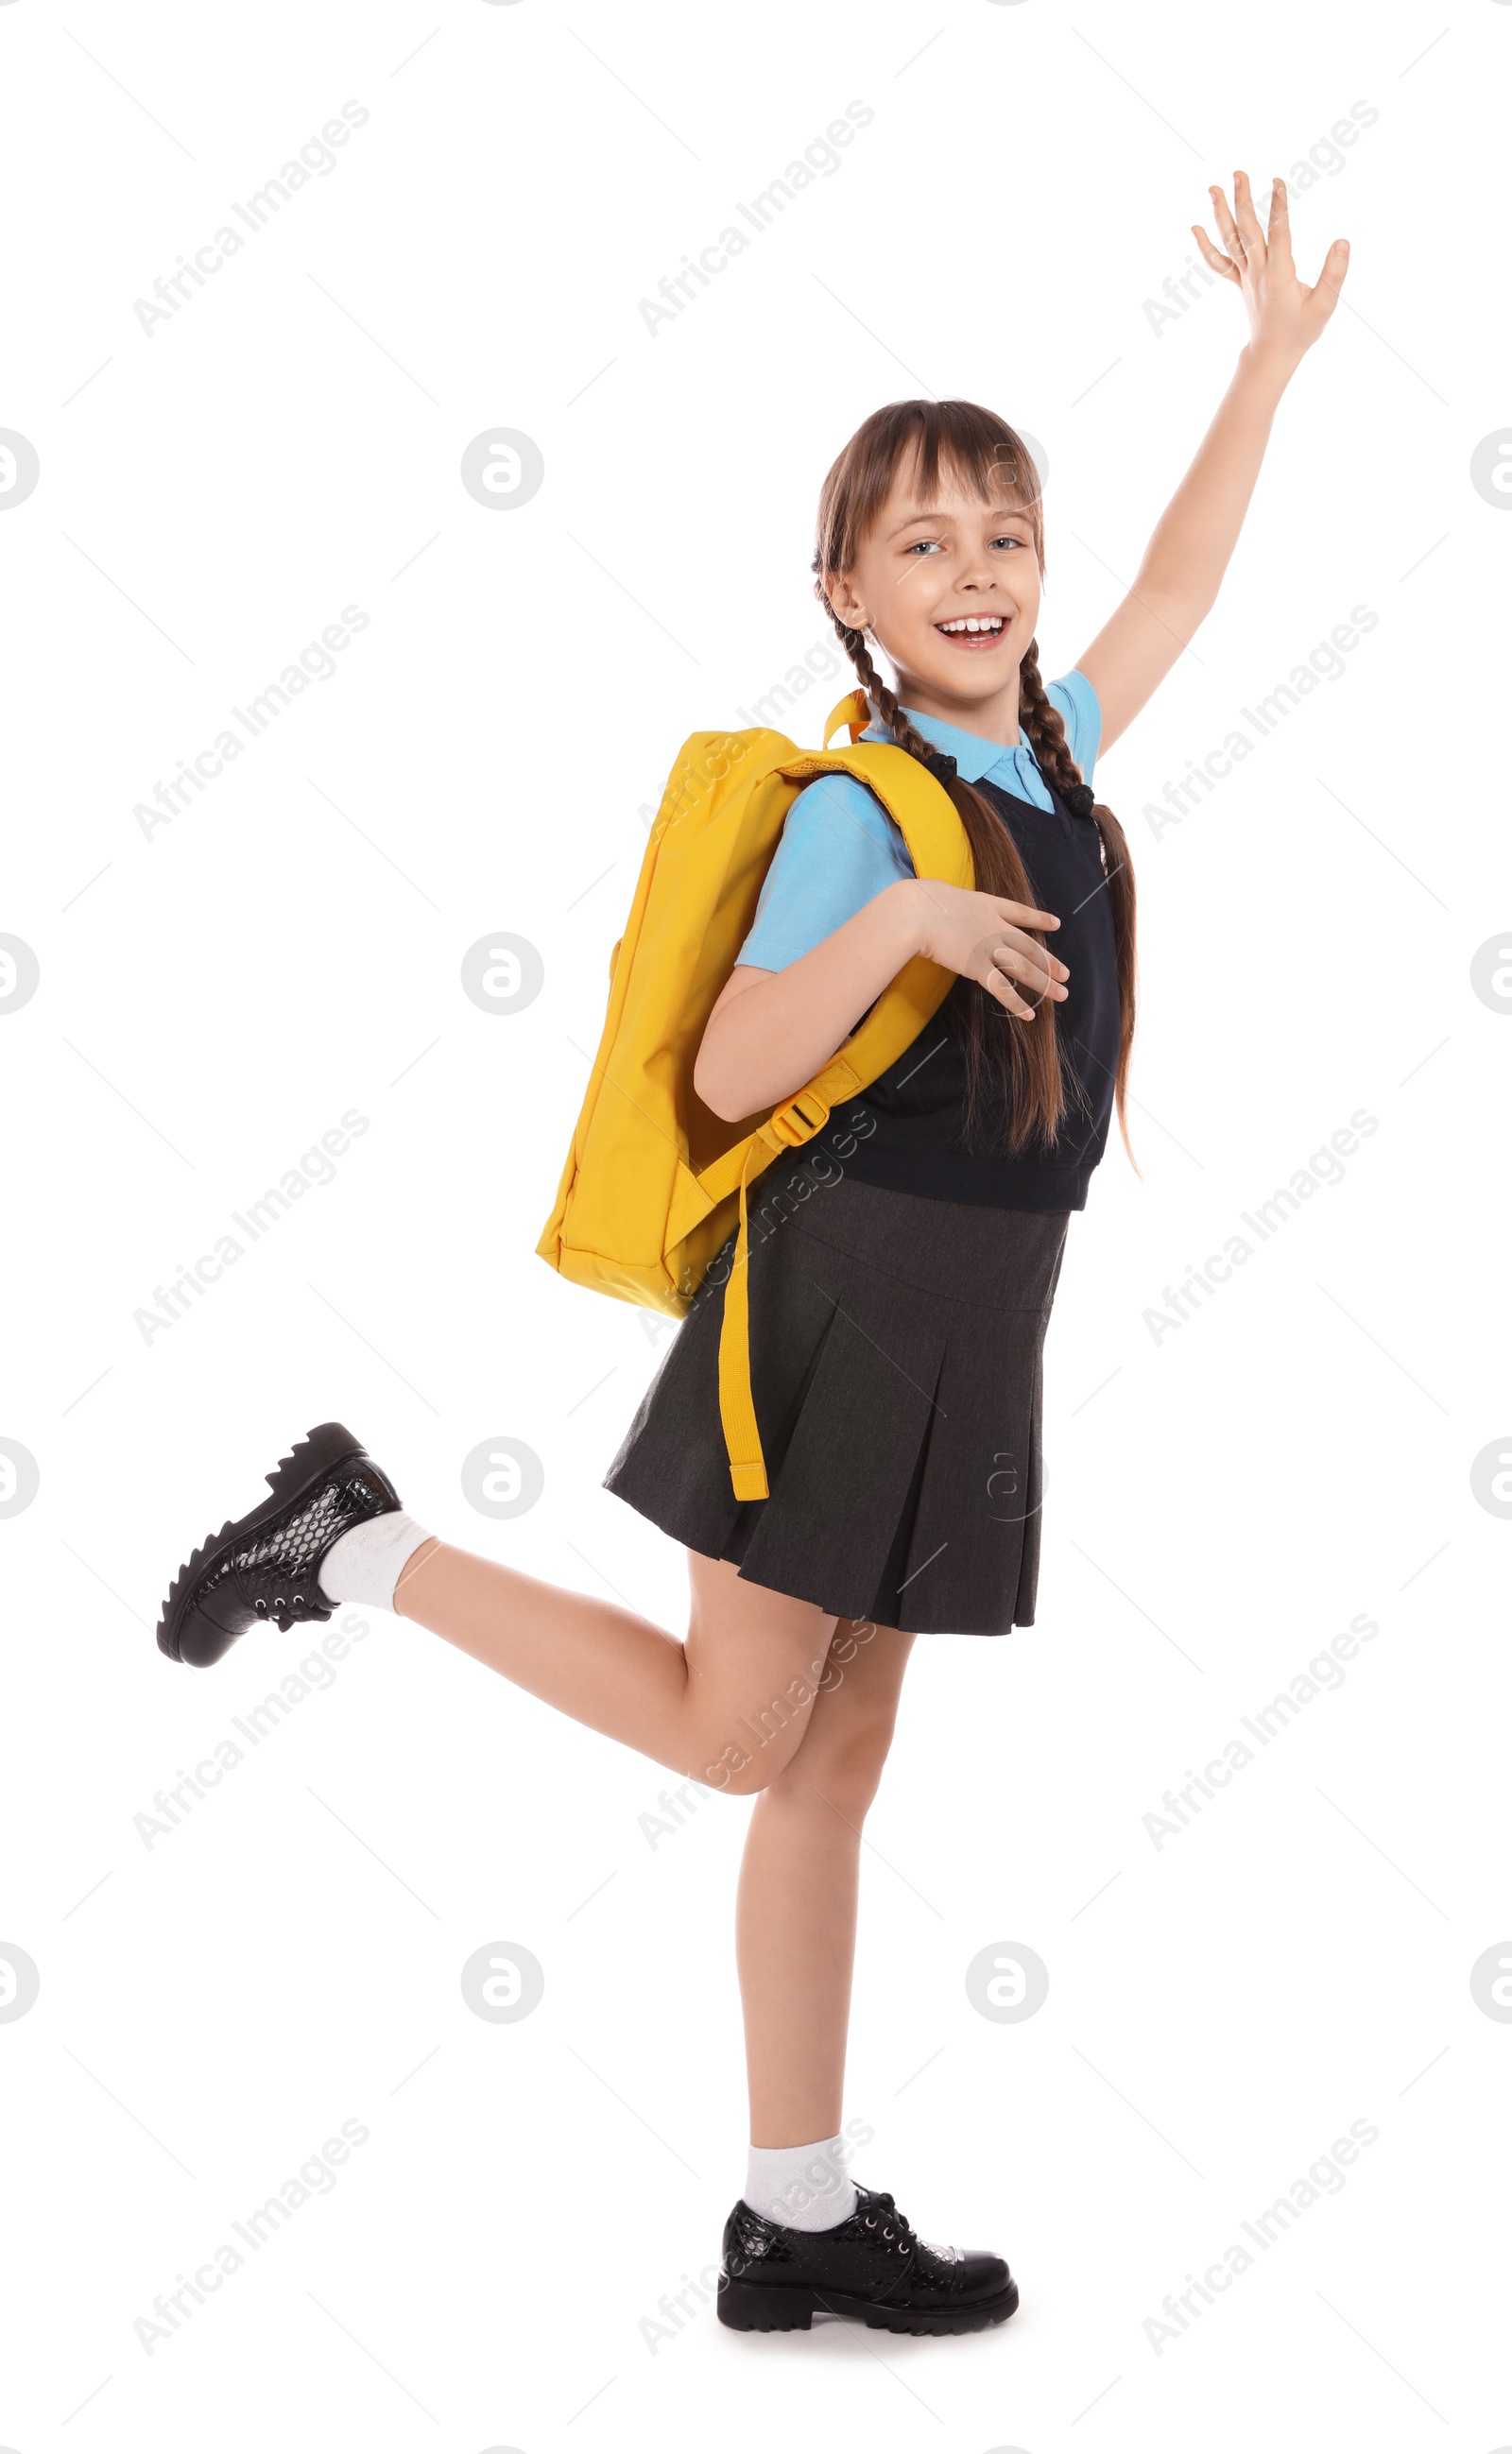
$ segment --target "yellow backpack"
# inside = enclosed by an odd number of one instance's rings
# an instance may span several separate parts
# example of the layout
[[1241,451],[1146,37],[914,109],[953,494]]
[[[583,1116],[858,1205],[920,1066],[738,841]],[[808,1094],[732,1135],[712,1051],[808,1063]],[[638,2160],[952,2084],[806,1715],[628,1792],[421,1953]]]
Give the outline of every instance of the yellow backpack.
[[[607,1017],[555,1202],[536,1251],[568,1279],[664,1313],[683,1315],[715,1256],[737,1225],[719,1347],[719,1403],[736,1498],[763,1499],[769,1492],[751,1389],[748,1338],[747,1189],[755,1176],[822,1130],[836,1102],[861,1092],[909,1046],[947,995],[956,976],[923,957],[913,957],[815,1079],[764,1117],[732,1123],[714,1116],[693,1090],[694,1065],[709,1015],[735,966],[790,806],[807,781],[826,773],[850,773],[870,786],[903,834],[917,875],[970,888],[976,877],[968,840],[950,796],[917,760],[894,745],[857,744],[871,714],[859,691],[831,712],[822,753],[806,753],[773,729],[696,734],[684,743],[654,822],[625,932],[612,953]],[[843,720],[853,746],[831,752],[827,745]]]

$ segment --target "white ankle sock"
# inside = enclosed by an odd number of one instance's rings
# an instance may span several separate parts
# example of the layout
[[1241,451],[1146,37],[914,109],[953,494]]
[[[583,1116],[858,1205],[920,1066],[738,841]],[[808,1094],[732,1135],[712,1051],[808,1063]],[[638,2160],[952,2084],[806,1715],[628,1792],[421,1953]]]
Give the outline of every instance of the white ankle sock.
[[781,2148],[749,2147],[745,2203],[772,2222],[805,2232],[830,2229],[845,2221],[857,2205],[857,2191],[845,2169],[850,2151],[841,2134],[828,2140]]
[[354,1525],[333,1544],[319,1564],[318,1580],[326,1599],[335,1602],[353,1602],[393,1610],[397,1578],[411,1555],[431,1537],[426,1529],[402,1511],[390,1511]]

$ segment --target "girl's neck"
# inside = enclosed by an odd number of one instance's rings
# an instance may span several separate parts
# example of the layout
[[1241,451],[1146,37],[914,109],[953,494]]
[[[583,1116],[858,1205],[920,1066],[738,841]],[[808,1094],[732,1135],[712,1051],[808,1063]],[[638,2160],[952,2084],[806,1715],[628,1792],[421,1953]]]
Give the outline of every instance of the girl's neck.
[[1003,747],[1017,747],[1023,739],[1018,720],[1019,690],[1018,675],[999,692],[987,698],[964,702],[949,698],[923,682],[899,672],[897,678],[897,695],[901,707]]

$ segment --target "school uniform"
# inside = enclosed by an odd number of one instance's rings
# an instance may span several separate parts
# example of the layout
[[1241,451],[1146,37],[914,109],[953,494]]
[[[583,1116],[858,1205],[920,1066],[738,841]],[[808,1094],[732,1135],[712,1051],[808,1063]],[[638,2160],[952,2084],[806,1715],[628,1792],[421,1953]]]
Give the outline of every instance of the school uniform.
[[[750,1205],[750,1336],[753,1391],[768,1472],[768,1499],[734,1499],[718,1407],[717,1353],[733,1239],[711,1267],[605,1478],[605,1485],[695,1552],[737,1562],[743,1578],[848,1618],[909,1631],[995,1635],[1034,1623],[1043,1492],[1041,1354],[1071,1214],[1082,1208],[1110,1127],[1119,1039],[1116,940],[1096,821],[1073,815],[1040,771],[1026,738],[1010,748],[907,710],[911,723],[994,808],[1018,843],[1035,904],[1061,920],[1048,941],[1069,970],[1068,997],[1053,1009],[1068,1108],[1054,1144],[1000,1155],[1001,1099],[968,1138],[961,1028],[971,983],[960,980],[912,1046],[798,1156],[776,1162],[754,1186]],[[793,804],[738,963],[777,971],[803,956],[896,879],[914,875],[902,835],[859,779],[831,774],[809,784]],[[1101,728],[1093,686],[1075,671],[1047,687],[1084,780],[1091,780]]]

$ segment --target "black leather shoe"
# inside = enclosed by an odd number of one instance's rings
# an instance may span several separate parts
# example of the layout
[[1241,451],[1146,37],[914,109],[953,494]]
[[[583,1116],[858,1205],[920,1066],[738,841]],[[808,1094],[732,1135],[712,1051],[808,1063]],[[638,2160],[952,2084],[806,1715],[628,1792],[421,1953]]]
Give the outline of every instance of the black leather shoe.
[[1018,2291],[1005,2262],[995,2254],[961,2250],[921,2241],[897,2210],[893,2196],[857,2185],[857,2205],[844,2223],[815,2233],[781,2226],[738,2201],[725,2226],[716,2311],[722,2323],[744,2330],[809,2329],[815,2313],[830,2313],[898,2334],[948,2334],[978,2330],[1005,2320],[1018,2304]]
[[266,1478],[272,1496],[239,1520],[228,1522],[195,1550],[170,1588],[157,1631],[158,1646],[169,1658],[196,1666],[212,1665],[251,1625],[271,1620],[286,1631],[300,1621],[330,1619],[333,1608],[317,1582],[320,1562],[334,1541],[355,1524],[402,1506],[394,1487],[344,1425],[333,1422],[316,1426]]

